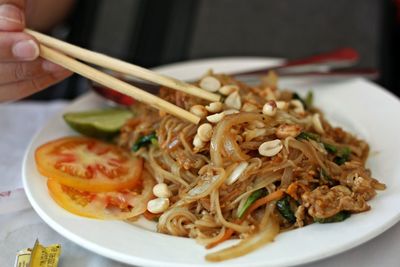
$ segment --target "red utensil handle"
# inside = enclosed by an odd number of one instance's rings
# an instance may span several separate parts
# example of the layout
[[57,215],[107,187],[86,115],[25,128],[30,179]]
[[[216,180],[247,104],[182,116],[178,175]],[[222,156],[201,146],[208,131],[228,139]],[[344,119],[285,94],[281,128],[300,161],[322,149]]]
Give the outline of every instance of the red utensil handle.
[[351,48],[343,48],[326,53],[320,54],[305,58],[301,59],[289,60],[281,65],[275,66],[269,68],[265,68],[261,70],[251,71],[231,74],[234,76],[251,75],[264,74],[271,70],[279,70],[285,68],[310,65],[325,64],[333,63],[336,65],[341,62],[344,65],[350,65],[357,62],[359,58],[359,54],[355,49]]

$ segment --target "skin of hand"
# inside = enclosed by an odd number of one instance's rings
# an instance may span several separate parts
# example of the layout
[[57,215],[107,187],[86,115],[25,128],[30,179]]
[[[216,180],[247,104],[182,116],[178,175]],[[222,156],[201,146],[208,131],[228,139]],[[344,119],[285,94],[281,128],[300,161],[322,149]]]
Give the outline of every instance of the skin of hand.
[[31,36],[23,32],[26,25],[26,18],[25,13],[27,5],[25,0],[0,0],[0,102],[17,100],[44,89],[63,80],[72,74],[63,68],[48,61],[39,58],[40,52],[38,42]]

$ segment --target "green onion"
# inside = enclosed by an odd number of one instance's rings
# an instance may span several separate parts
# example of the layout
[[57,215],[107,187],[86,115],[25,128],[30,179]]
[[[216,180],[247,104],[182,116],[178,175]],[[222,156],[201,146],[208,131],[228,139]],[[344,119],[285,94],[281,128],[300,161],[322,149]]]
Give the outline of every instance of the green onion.
[[301,98],[299,94],[295,93],[293,93],[292,99],[297,100],[299,100],[306,109],[306,104],[304,100]]
[[336,154],[338,150],[336,146],[326,143],[323,143],[323,145],[327,152],[332,154]]
[[334,158],[334,162],[339,165],[341,165],[348,161],[351,153],[351,149],[348,147],[346,147],[339,151],[337,156]]
[[151,140],[150,138],[151,144],[156,145],[158,145],[158,141],[156,137],[155,138],[151,138]]
[[257,200],[267,195],[267,191],[264,187],[253,192],[252,193],[247,199],[245,203],[241,209],[238,213],[238,217],[241,218],[245,213],[250,206]]
[[313,93],[312,91],[308,91],[308,92],[304,101],[308,110],[309,109],[312,107],[313,103]]
[[322,143],[327,152],[332,154],[336,154],[336,157],[334,158],[334,162],[339,165],[341,165],[348,161],[351,153],[351,149],[349,147],[345,147],[341,149],[333,145],[327,143],[321,142],[320,137],[319,135],[314,133],[303,131],[295,138],[298,140],[314,140],[314,141]]
[[293,223],[296,221],[296,218],[293,211],[292,210],[290,204],[290,199],[291,199],[288,195],[283,198],[279,200],[276,202],[276,206],[281,215],[285,218],[288,222]]
[[143,136],[139,138],[138,139],[134,144],[132,147],[132,151],[136,152],[142,147],[147,146],[150,144],[158,145],[157,137],[155,132],[152,132],[151,134]]
[[300,133],[296,138],[298,140],[313,140],[319,142],[320,142],[320,136],[317,134],[309,132],[304,131]]
[[293,93],[292,98],[292,99],[299,100],[303,105],[305,109],[310,109],[312,107],[313,101],[313,92],[309,90],[305,98],[300,97],[300,95],[296,93]]
[[331,223],[340,222],[345,220],[351,216],[351,213],[347,211],[341,211],[336,214],[330,217],[326,218],[314,218],[314,222],[321,223]]

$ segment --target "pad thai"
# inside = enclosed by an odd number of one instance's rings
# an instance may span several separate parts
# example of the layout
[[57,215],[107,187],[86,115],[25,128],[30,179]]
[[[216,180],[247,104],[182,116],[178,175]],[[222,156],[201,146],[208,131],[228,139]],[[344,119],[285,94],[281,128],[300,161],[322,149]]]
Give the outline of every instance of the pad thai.
[[[94,198],[110,199],[110,190],[119,195],[113,199],[121,199],[130,189],[133,201],[123,206],[113,203],[112,207],[117,206],[130,216],[119,217],[132,220],[143,214],[147,218],[157,222],[157,230],[165,234],[192,238],[208,248],[212,248],[229,239],[240,239],[239,243],[234,246],[208,254],[205,258],[210,261],[220,261],[244,255],[271,241],[281,232],[316,223],[341,222],[352,214],[370,210],[368,203],[376,194],[376,190],[385,190],[385,185],[376,180],[366,166],[369,150],[368,144],[354,135],[329,123],[321,111],[314,106],[312,93],[302,96],[290,91],[278,90],[276,75],[271,71],[258,86],[247,85],[227,75],[208,72],[195,84],[203,89],[222,95],[223,101],[210,103],[184,93],[166,88],[160,88],[160,97],[201,117],[201,123],[195,125],[137,102],[131,109],[135,115],[126,120],[114,142],[125,152],[129,151],[137,161],[143,160],[143,180],[138,187],[127,182],[124,187],[98,187],[99,193],[82,193],[94,188],[79,186],[80,206],[86,206]],[[61,182],[60,191],[69,192],[72,183]]]

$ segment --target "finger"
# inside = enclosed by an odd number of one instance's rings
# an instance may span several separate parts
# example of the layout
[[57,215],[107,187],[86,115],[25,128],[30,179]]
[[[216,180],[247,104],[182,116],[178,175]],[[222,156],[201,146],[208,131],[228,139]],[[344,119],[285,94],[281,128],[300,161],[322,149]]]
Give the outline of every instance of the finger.
[[35,60],[39,55],[39,48],[37,43],[35,39],[31,36],[25,33],[21,32],[0,32],[0,62],[30,61]]
[[26,0],[0,0],[0,5],[5,4],[11,4],[16,6],[23,10],[25,9],[26,5]]
[[0,86],[0,102],[5,102],[20,99],[37,92],[46,88],[63,80],[71,75],[72,73],[68,71],[64,71],[54,74],[48,74],[38,78],[8,84]]
[[0,31],[21,31],[24,29],[25,25],[25,18],[24,11],[18,7],[14,5],[8,4],[1,4],[0,7]]
[[42,59],[38,59],[31,62],[26,62],[6,63],[0,64],[0,84],[6,84],[20,81],[33,79],[47,74],[55,73],[60,72],[65,70],[60,66],[44,60]]

